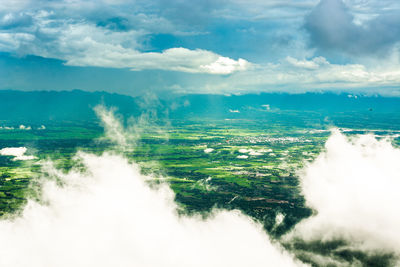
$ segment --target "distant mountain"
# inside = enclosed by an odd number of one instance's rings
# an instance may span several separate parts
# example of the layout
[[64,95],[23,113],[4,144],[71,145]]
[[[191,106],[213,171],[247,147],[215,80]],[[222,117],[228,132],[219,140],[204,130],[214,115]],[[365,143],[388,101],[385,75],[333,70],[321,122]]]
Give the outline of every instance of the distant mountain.
[[369,96],[359,96],[346,94],[320,93],[290,94],[266,93],[256,95],[252,94],[247,95],[235,96],[205,95],[190,95],[181,97],[179,102],[187,104],[179,106],[181,110],[190,110],[190,112],[201,114],[222,114],[248,112],[256,110],[260,110],[304,111],[328,113],[337,112],[368,112],[372,111],[385,113],[400,112],[400,98],[391,97]]
[[133,97],[128,96],[103,92],[87,92],[79,90],[67,91],[33,91],[29,92],[19,91],[5,90],[0,92],[0,120],[14,121],[18,121],[22,122],[26,121],[39,123],[51,121],[86,121],[95,120],[96,116],[93,109],[96,105],[101,104],[118,107],[122,114],[136,115],[140,113],[140,109],[135,101]]
[[8,90],[1,90],[0,95],[0,121],[12,121],[36,123],[53,122],[78,122],[97,121],[93,108],[100,104],[111,107],[116,107],[119,113],[125,117],[138,116],[144,112],[155,114],[159,118],[199,119],[208,118],[222,119],[227,118],[249,118],[254,119],[272,116],[283,116],[290,113],[307,114],[315,113],[324,116],[347,113],[374,114],[392,113],[399,117],[400,111],[400,98],[373,96],[358,96],[345,94],[321,93],[291,94],[269,93],[234,96],[210,95],[188,95],[172,97],[167,100],[154,97],[135,97],[104,92],[87,92],[79,90],[65,91],[33,91],[29,92]]

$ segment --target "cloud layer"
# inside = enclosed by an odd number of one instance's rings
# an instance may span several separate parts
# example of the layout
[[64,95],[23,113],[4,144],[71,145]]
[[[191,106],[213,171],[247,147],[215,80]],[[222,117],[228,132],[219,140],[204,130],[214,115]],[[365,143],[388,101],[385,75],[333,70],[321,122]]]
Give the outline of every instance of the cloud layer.
[[177,216],[173,192],[165,186],[155,189],[148,186],[145,181],[151,178],[142,176],[137,166],[119,156],[106,153],[101,156],[82,154],[77,155],[87,170],[82,173],[76,169],[66,174],[47,166],[47,173],[62,182],[62,187],[53,182],[47,182],[44,186],[43,197],[44,203],[30,201],[20,217],[10,220],[0,220],[0,233],[3,241],[0,245],[0,265],[21,267],[68,266],[165,266],[302,266],[278,245],[271,242],[260,226],[247,217],[238,212],[216,211],[211,218],[204,220],[199,217]]

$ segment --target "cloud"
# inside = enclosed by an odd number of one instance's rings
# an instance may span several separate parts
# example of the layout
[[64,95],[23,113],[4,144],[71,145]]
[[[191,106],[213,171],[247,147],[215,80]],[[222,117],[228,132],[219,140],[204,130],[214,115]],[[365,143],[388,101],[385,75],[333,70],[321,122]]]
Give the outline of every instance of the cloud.
[[167,49],[162,52],[140,52],[141,46],[138,41],[146,32],[131,30],[125,31],[118,31],[84,22],[72,22],[68,20],[52,19],[52,13],[40,12],[34,15],[35,26],[20,32],[16,31],[10,32],[0,32],[0,47],[3,51],[12,52],[22,55],[35,55],[47,58],[54,58],[63,60],[68,66],[90,66],[114,68],[128,68],[136,71],[150,69],[167,70],[194,73],[227,74],[248,69],[252,65],[247,61],[240,58],[236,60],[213,53],[209,51],[198,49],[192,50],[180,47]]
[[161,53],[144,53],[137,55],[133,55],[132,59],[135,63],[130,66],[132,70],[155,69],[159,69],[185,72],[192,73],[224,74],[230,74],[239,71],[243,71],[251,67],[251,63],[243,59],[234,60],[229,58],[220,56],[214,53],[204,50],[197,49],[195,50],[191,50],[184,48],[172,48],[166,50]]
[[286,59],[292,66],[300,68],[309,69],[318,69],[320,66],[325,65],[330,63],[323,57],[318,57],[314,58],[311,60],[299,60],[289,56]]
[[[359,6],[354,5],[356,9],[352,13],[351,7],[346,6],[342,0],[322,0],[312,11],[306,18],[304,27],[310,33],[310,40],[312,45],[323,50],[345,52],[349,54],[364,55],[373,54],[377,55],[385,54],[392,51],[394,45],[400,43],[400,30],[398,26],[400,23],[400,8],[392,8],[388,7],[387,10],[373,10],[368,11]],[[354,13],[358,11],[359,16],[355,17]]]
[[20,125],[19,128],[21,130],[30,130],[33,128],[30,126]]
[[[309,59],[299,59],[288,57],[283,61],[273,64],[257,65],[247,71],[235,73],[228,77],[224,78],[219,78],[197,81],[193,78],[191,84],[185,84],[180,88],[176,88],[183,92],[190,93],[200,92],[219,93],[238,93],[261,92],[299,92],[329,90],[330,91],[347,91],[376,93],[385,95],[398,95],[400,80],[400,64],[395,63],[382,67],[368,67],[362,64],[333,64],[323,57],[317,57]],[[386,91],[385,87],[390,87]]]
[[0,23],[0,28],[3,29],[10,29],[24,27],[30,26],[33,22],[32,17],[25,13],[7,13],[1,18]]
[[400,253],[400,216],[398,204],[400,200],[398,189],[400,185],[400,168],[398,163],[400,159],[400,149],[393,146],[388,139],[377,140],[371,135],[361,135],[350,140],[338,131],[334,132],[325,145],[326,151],[319,155],[317,159],[301,171],[301,186],[307,205],[315,210],[315,215],[299,223],[292,234],[306,240],[321,240],[325,241],[343,239],[349,242],[348,246],[363,250],[387,251],[396,253]]
[[212,148],[206,148],[205,150],[204,148],[204,153],[210,153],[214,151],[214,149]]
[[[102,89],[134,94],[141,88],[196,93],[241,93],[267,91],[280,91],[299,92],[321,90],[361,90],[375,93],[398,94],[399,90],[400,42],[398,28],[400,4],[395,1],[375,1],[338,0],[280,1],[239,0],[225,1],[166,1],[162,0],[146,1],[141,0],[133,1],[55,1],[40,0],[36,1],[14,1],[9,6],[0,4],[0,51],[19,56],[31,55],[61,60],[67,67],[62,72],[95,72],[108,82],[90,81],[94,75],[88,75],[84,82],[79,76],[77,81],[56,82],[67,75],[60,75],[32,84],[30,80],[21,85],[21,79],[5,78],[11,81],[2,82],[4,88],[62,88]],[[126,70],[140,71],[157,70],[156,77],[143,78],[136,73],[127,74]],[[110,69],[120,69],[110,71],[110,78],[102,76]],[[88,68],[71,68],[75,66],[82,67],[100,67],[95,70]],[[124,77],[123,81],[114,78],[119,74]],[[216,77],[211,77],[203,74],[211,74]]]
[[0,4],[0,11],[8,11],[12,10],[13,11],[17,11],[22,9],[29,5],[30,2],[31,4],[31,0],[17,0],[13,1],[9,1],[11,2],[5,1],[1,1]]
[[7,156],[14,156],[13,161],[20,160],[31,160],[36,159],[36,157],[31,155],[23,155],[26,153],[27,149],[26,147],[8,147],[0,150],[0,155]]
[[245,60],[240,58],[236,61],[227,57],[223,57],[219,56],[218,57],[214,62],[205,65],[201,65],[200,68],[205,70],[205,72],[213,74],[229,74],[238,71],[243,71],[249,69],[251,65],[248,61]]
[[121,121],[117,119],[114,114],[113,110],[106,109],[104,106],[99,105],[94,108],[94,110],[99,118],[104,129],[106,138],[114,144],[119,146],[123,149],[127,149],[129,147],[134,143],[135,139],[134,135],[130,135],[129,132],[125,131]]
[[9,130],[14,130],[14,127],[6,126],[0,126],[0,129]]
[[[114,151],[98,155],[79,152],[76,157],[79,164],[67,172],[56,169],[51,163],[42,164],[43,180],[41,202],[30,200],[22,212],[14,217],[0,220],[0,235],[3,241],[0,245],[0,265],[24,267],[55,266],[73,266],[98,267],[114,265],[122,266],[304,266],[275,241],[271,241],[260,225],[238,211],[214,210],[206,220],[199,215],[192,216],[178,215],[173,193],[167,184],[148,186],[155,177],[141,175],[139,167]],[[393,146],[388,139],[377,140],[371,135],[360,135],[350,139],[335,130],[326,143],[326,150],[300,172],[301,189],[308,205],[316,211],[313,216],[300,222],[291,233],[283,239],[290,244],[301,238],[304,242],[318,240],[322,243],[342,239],[347,243],[337,243],[342,247],[334,252],[343,254],[348,262],[318,255],[318,247],[310,247],[307,255],[322,265],[357,266],[363,264],[352,258],[352,249],[368,253],[359,257],[368,257],[370,251],[392,251],[399,254],[400,238],[398,205],[400,197],[397,191],[400,185],[400,149]],[[110,136],[124,129],[111,112],[107,113],[104,124],[115,130],[106,132]],[[24,156],[26,147],[1,149],[10,155]],[[282,224],[285,215],[280,212],[276,218],[277,225]],[[247,149],[240,152],[247,153],[252,149]]]
[[273,20],[277,19],[279,20],[283,18],[287,20],[297,21],[303,17],[308,11],[311,8],[319,1],[315,0],[291,1],[286,0],[274,1],[250,0],[233,0],[229,1],[221,1],[226,4],[213,11],[214,14],[227,19],[238,20],[236,19],[253,21],[262,20]]
[[[43,178],[42,202],[29,201],[21,215],[8,220],[0,220],[0,235],[4,241],[0,243],[0,266],[32,267],[53,266],[83,266],[87,267],[118,266],[278,266],[305,266],[296,260],[278,244],[270,240],[260,225],[238,211],[227,211],[217,210],[207,219],[197,216],[178,215],[173,192],[166,184],[149,187],[148,182],[155,178],[142,175],[138,166],[120,155],[109,153],[98,155],[78,153],[79,165],[66,173],[56,169],[49,163],[43,165],[43,171],[50,180]],[[109,125],[118,125],[118,123],[104,122]]]

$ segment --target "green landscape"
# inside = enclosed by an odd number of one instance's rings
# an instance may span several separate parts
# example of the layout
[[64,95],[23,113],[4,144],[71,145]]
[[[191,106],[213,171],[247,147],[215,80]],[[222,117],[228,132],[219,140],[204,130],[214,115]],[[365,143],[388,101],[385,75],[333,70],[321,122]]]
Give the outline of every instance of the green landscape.
[[[19,215],[28,199],[40,199],[40,181],[47,178],[43,168],[49,161],[65,173],[79,165],[76,156],[77,151],[100,155],[105,152],[121,154],[140,167],[141,172],[154,178],[148,181],[150,186],[166,182],[175,193],[175,199],[179,206],[178,212],[182,214],[199,214],[206,216],[216,209],[240,210],[262,224],[271,237],[277,240],[303,219],[313,215],[313,210],[307,206],[299,188],[299,171],[314,160],[324,149],[324,145],[332,131],[340,131],[350,137],[368,133],[379,139],[389,138],[396,147],[400,144],[400,128],[388,120],[384,124],[379,118],[381,114],[369,111],[350,113],[329,113],[318,111],[304,111],[273,109],[263,111],[255,118],[229,109],[221,118],[189,115],[182,117],[166,117],[158,110],[144,108],[139,116],[120,113],[117,106],[111,109],[98,105],[95,110],[101,109],[115,117],[111,127],[100,115],[85,123],[75,120],[45,120],[28,125],[24,120],[0,120],[0,170],[0,215],[4,219]],[[357,251],[347,251],[346,255],[339,255],[340,259],[378,262],[388,267],[392,257],[386,254],[368,257]],[[295,251],[309,250],[312,245],[298,241],[297,245],[287,244],[288,248]],[[321,254],[329,250],[329,246],[338,247],[346,245],[339,242],[315,245],[322,247]],[[7,148],[27,148],[20,155],[3,152]],[[304,262],[313,263],[312,259],[300,255]],[[245,110],[250,108],[245,104],[237,110]],[[397,113],[393,113],[392,120],[399,120]],[[122,134],[123,142],[117,140],[117,134]],[[358,127],[349,128],[349,121]],[[120,128],[118,133],[112,127]]]

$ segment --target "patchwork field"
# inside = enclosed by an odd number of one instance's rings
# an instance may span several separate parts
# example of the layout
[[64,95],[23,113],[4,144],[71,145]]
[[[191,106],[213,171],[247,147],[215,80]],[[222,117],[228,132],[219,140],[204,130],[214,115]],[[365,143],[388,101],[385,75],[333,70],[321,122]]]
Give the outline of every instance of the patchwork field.
[[[330,134],[329,125],[315,124],[315,119],[310,115],[310,121],[302,122],[296,125],[295,121],[266,121],[243,119],[206,120],[202,119],[186,120],[173,120],[166,124],[138,125],[126,128],[125,133],[129,138],[124,148],[116,147],[110,138],[104,138],[104,129],[96,122],[84,125],[70,123],[26,126],[31,129],[21,129],[17,126],[4,126],[0,131],[0,148],[27,147],[24,156],[32,156],[23,161],[12,155],[0,155],[0,214],[5,216],[19,211],[28,197],[35,198],[38,194],[38,186],[44,164],[51,161],[56,167],[66,171],[76,164],[74,156],[79,151],[99,154],[110,150],[125,154],[131,161],[139,164],[142,172],[153,177],[150,183],[168,182],[176,194],[176,199],[182,208],[180,212],[206,212],[214,208],[239,209],[261,222],[269,233],[277,237],[286,232],[302,219],[311,215],[312,211],[306,207],[298,186],[298,171],[307,163],[313,161],[324,148],[324,144]],[[369,132],[380,138],[391,136],[394,143],[398,142],[399,131],[390,127],[374,129],[374,125],[369,124],[360,129],[344,128],[340,130],[350,136]],[[277,224],[275,219],[282,215],[282,223]]]

